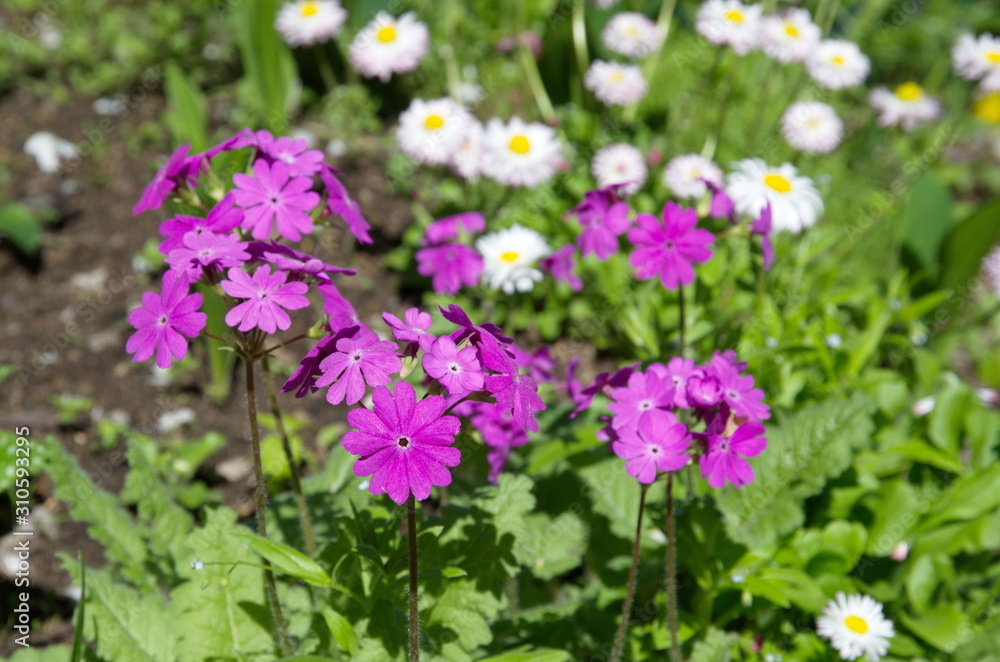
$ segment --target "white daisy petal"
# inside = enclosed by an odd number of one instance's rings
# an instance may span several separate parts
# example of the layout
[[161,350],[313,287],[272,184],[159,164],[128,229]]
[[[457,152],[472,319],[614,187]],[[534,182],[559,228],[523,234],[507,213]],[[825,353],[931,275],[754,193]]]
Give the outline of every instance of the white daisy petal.
[[791,104],[783,115],[781,121],[782,133],[788,143],[797,150],[810,153],[825,154],[831,152],[840,142],[843,135],[843,124],[831,106],[817,101],[805,101]]
[[842,592],[838,592],[835,598],[823,608],[821,616],[817,618],[816,626],[818,635],[828,640],[843,660],[854,660],[866,655],[869,662],[876,662],[887,653],[890,639],[894,636],[894,625],[882,614],[882,605],[869,596],[857,594],[847,596]]
[[714,45],[729,45],[739,55],[745,55],[759,46],[761,37],[760,33],[762,5],[745,5],[737,0],[708,0],[699,8],[696,19],[696,31]]
[[591,172],[597,182],[599,189],[615,184],[629,184],[621,189],[624,194],[632,194],[638,191],[646,181],[648,174],[646,163],[640,151],[633,146],[625,143],[617,143],[601,149],[595,154],[591,164]]
[[809,12],[805,9],[795,8],[787,10],[783,13],[764,17],[761,24],[761,45],[766,54],[782,63],[805,60],[821,39],[821,29],[812,22]]
[[283,5],[276,16],[275,27],[285,42],[294,47],[323,43],[335,36],[346,20],[348,14],[336,0],[301,0]]
[[836,40],[825,40],[816,45],[805,62],[808,73],[819,86],[831,90],[853,87],[864,82],[870,70],[870,61],[853,42]]
[[415,160],[430,165],[437,165],[450,162],[463,145],[469,124],[476,123],[470,113],[463,107],[449,98],[426,101],[417,99],[400,115],[399,126],[396,133],[397,141],[402,151]]
[[418,21],[412,12],[407,12],[397,19],[383,11],[378,13],[374,19],[357,34],[349,49],[349,57],[353,66],[365,77],[379,77],[383,82],[387,82],[394,73],[403,73],[415,70],[429,48],[429,32],[426,25]]
[[885,127],[897,125],[901,126],[904,131],[911,131],[917,124],[937,119],[943,112],[942,106],[936,98],[928,95],[924,91],[918,84],[911,82],[900,84],[893,92],[883,87],[876,88],[869,94],[869,102],[880,114],[879,125]]
[[616,105],[623,106],[632,104],[642,99],[648,91],[648,85],[639,67],[620,63],[595,60],[586,73],[584,80],[585,87],[593,92],[597,99],[606,105]]
[[483,144],[482,173],[506,185],[533,187],[551,178],[563,161],[562,146],[551,127],[538,123],[526,123],[514,116],[507,125],[497,118],[491,119],[486,126]]
[[797,174],[797,169],[788,162],[778,167],[769,166],[762,159],[753,158],[740,161],[734,164],[735,171],[728,174],[726,180],[726,192],[733,201],[738,212],[755,218],[770,202],[772,211],[772,231],[787,231],[796,233],[815,224],[824,207],[823,202],[811,179]]
[[687,154],[676,157],[669,162],[663,174],[663,183],[677,196],[683,198],[700,198],[708,191],[704,179],[722,187],[724,178],[722,171],[714,162],[698,154]]
[[602,32],[602,39],[607,48],[613,52],[629,58],[642,58],[652,53],[660,46],[661,38],[655,23],[644,15],[634,12],[621,12],[612,17]]
[[549,254],[550,249],[542,236],[533,230],[516,224],[510,228],[479,237],[474,245],[483,258],[484,268],[482,279],[486,286],[496,289],[501,289],[508,294],[531,291],[536,283],[541,281],[543,275],[535,266],[539,260]]

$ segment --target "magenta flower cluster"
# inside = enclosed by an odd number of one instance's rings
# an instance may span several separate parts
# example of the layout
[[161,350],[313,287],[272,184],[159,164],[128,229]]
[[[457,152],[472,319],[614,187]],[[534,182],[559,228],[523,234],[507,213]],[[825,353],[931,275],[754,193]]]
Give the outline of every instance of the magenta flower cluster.
[[[713,488],[722,488],[728,482],[739,488],[754,480],[754,472],[747,459],[757,456],[767,446],[762,422],[770,417],[770,409],[763,401],[763,391],[754,387],[754,378],[746,373],[746,364],[739,361],[732,350],[714,353],[708,362],[698,366],[693,360],[676,357],[665,364],[653,363],[643,370],[636,364],[611,373],[601,373],[590,387],[581,388],[571,371],[567,377],[568,389],[579,413],[590,406],[595,395],[601,393],[608,397],[611,416],[606,417],[607,426],[601,431],[601,438],[611,443],[612,451],[625,461],[626,472],[645,485],[651,483],[662,473],[679,470],[696,458],[702,475]],[[702,424],[704,430],[696,433],[691,427]],[[682,412],[687,424],[677,416]]]
[[469,245],[472,235],[484,232],[486,228],[485,216],[478,212],[467,212],[437,220],[428,225],[422,240],[423,247],[416,253],[418,274],[431,278],[432,289],[439,294],[455,295],[462,287],[472,287],[476,285],[484,269],[483,259],[477,251]]

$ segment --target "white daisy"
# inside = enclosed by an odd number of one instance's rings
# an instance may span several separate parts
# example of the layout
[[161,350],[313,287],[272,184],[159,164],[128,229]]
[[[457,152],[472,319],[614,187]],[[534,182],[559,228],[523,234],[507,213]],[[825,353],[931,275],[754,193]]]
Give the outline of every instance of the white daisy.
[[996,68],[980,80],[979,88],[986,92],[995,92],[1000,91],[1000,68]]
[[643,98],[649,89],[640,67],[614,62],[595,60],[586,73],[584,81],[585,87],[593,92],[598,100],[607,105],[616,105],[625,106],[636,102]]
[[813,49],[821,41],[821,29],[812,22],[808,9],[792,8],[781,14],[766,16],[762,19],[761,30],[761,44],[765,53],[779,62],[786,63],[805,60]]
[[542,274],[534,265],[542,258],[549,254],[550,249],[543,237],[533,230],[516,224],[510,228],[486,235],[476,240],[475,247],[483,258],[484,266],[483,281],[489,288],[501,288],[506,294],[531,291],[536,283],[542,280]]
[[357,34],[349,49],[349,57],[353,66],[365,77],[378,77],[384,82],[388,81],[393,73],[402,73],[415,70],[429,48],[429,33],[426,25],[418,21],[412,12],[408,12],[396,19],[386,12],[380,11],[374,19]]
[[633,146],[625,143],[617,143],[600,149],[594,156],[591,163],[591,172],[600,189],[615,184],[629,184],[621,189],[624,194],[633,194],[641,188],[647,179],[648,173],[645,161],[640,151]]
[[813,225],[823,210],[823,202],[811,179],[797,174],[797,169],[788,162],[779,167],[771,167],[758,157],[740,161],[734,164],[735,171],[727,175],[726,192],[733,201],[739,213],[756,218],[770,201],[772,212],[772,230],[777,231],[787,231],[795,233]]
[[514,116],[506,126],[499,118],[492,118],[486,126],[483,144],[484,151],[481,165],[483,173],[505,185],[533,187],[551,178],[563,161],[562,147],[552,127],[539,123],[526,123]]
[[895,90],[891,91],[884,87],[879,87],[871,91],[869,98],[869,102],[880,114],[878,122],[880,126],[887,127],[899,124],[904,131],[911,131],[917,124],[937,119],[943,112],[941,104],[935,97],[927,95],[919,84],[912,82],[907,82],[898,86]]
[[830,105],[816,101],[795,102],[787,108],[781,119],[781,131],[786,141],[797,150],[810,153],[827,154],[837,147],[843,136],[843,123]]
[[408,108],[400,116],[396,136],[398,144],[404,153],[419,162],[431,165],[438,165],[450,162],[463,143],[467,124],[474,122],[469,112],[449,97],[427,101],[417,99],[413,100]]
[[979,80],[989,76],[993,72],[1000,70],[1000,38],[996,37],[986,32],[977,38],[970,34],[963,34],[957,41],[952,50],[953,68],[963,77],[971,81]]
[[822,610],[822,614],[817,620],[817,633],[822,637],[830,640],[831,645],[840,655],[841,659],[854,660],[866,655],[869,662],[876,662],[887,653],[890,639],[894,636],[894,628],[892,622],[883,616],[882,605],[869,596],[858,594],[847,596],[842,592],[838,592],[835,599],[829,602]]
[[622,12],[615,15],[607,24],[601,35],[605,46],[611,51],[629,58],[641,58],[653,53],[659,46],[661,39],[655,23],[644,15],[634,12]]
[[483,142],[484,130],[481,124],[471,116],[465,124],[461,142],[457,150],[453,153],[451,163],[458,175],[467,180],[477,180],[483,169]]
[[837,40],[825,40],[814,47],[805,64],[809,74],[820,87],[832,90],[846,88],[861,84],[865,79],[870,69],[870,61],[853,42]]
[[698,154],[686,154],[673,158],[667,165],[663,174],[663,183],[677,196],[683,198],[701,198],[708,189],[703,179],[711,182],[721,187],[723,183],[723,172],[714,162]]
[[335,36],[346,20],[348,14],[336,0],[299,0],[283,5],[276,16],[275,27],[285,42],[294,47],[312,45],[325,42]]
[[762,5],[744,5],[738,0],[707,0],[698,10],[696,20],[696,31],[714,45],[729,45],[739,55],[743,56],[759,46]]
[[595,5],[596,5],[601,9],[608,9],[619,3],[619,0],[593,0]]

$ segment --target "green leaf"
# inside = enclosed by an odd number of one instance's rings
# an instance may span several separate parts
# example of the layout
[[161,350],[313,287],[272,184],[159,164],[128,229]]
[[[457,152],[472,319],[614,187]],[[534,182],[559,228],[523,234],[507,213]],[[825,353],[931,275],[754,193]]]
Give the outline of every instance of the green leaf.
[[443,592],[437,596],[432,607],[425,616],[425,621],[430,625],[446,628],[454,632],[461,647],[469,652],[492,641],[492,634],[488,620],[496,616],[504,604],[490,592],[478,590],[474,581],[467,579],[458,579],[447,583]]
[[941,250],[942,275],[941,282],[943,287],[954,288],[965,288],[965,294],[970,290],[970,282],[978,273],[982,260],[993,246],[1000,242],[1000,197],[987,201],[968,217],[951,229],[944,241]]
[[937,397],[934,408],[929,417],[928,432],[930,439],[935,445],[951,454],[957,454],[965,416],[971,407],[974,396],[968,386],[962,383],[954,383],[947,386]]
[[952,604],[939,604],[930,609],[922,617],[912,617],[905,613],[900,615],[900,620],[912,634],[941,650],[950,653],[965,640],[970,630],[968,619],[962,611]]
[[[600,461],[577,469],[578,474],[585,484],[587,496],[592,500],[594,512],[607,517],[612,533],[626,540],[631,540],[635,534],[635,524],[638,515],[641,492],[638,482],[626,473],[624,462],[619,458],[611,456]],[[647,500],[652,503],[662,498],[662,485],[654,484],[647,496]]]
[[482,658],[479,662],[567,662],[571,659],[570,654],[564,651],[560,651],[544,649],[540,649],[530,652],[525,652],[529,647],[525,646],[513,651],[486,658]]
[[278,4],[277,0],[243,0],[233,13],[236,24],[236,33],[250,90],[247,100],[257,106],[258,115],[255,124],[275,131],[282,131],[287,127],[293,89],[296,79],[296,68],[292,54],[273,27],[273,18],[276,14]]
[[940,245],[951,228],[952,224],[951,196],[949,190],[932,171],[927,171],[910,187],[903,222],[903,245],[910,249],[924,267],[937,266]]
[[255,552],[269,561],[277,571],[303,580],[314,585],[324,587],[330,587],[332,581],[319,564],[300,552],[288,546],[251,533],[237,533],[236,537],[244,541]]
[[165,79],[165,91],[168,107],[166,121],[178,142],[191,142],[192,152],[201,152],[208,148],[208,104],[201,90],[186,77],[184,73],[175,62],[171,61],[166,64]]
[[329,608],[322,610],[322,615],[335,639],[342,649],[349,654],[353,654],[358,649],[358,642],[352,626],[350,622],[340,614]]
[[28,208],[19,203],[9,202],[0,206],[0,238],[8,240],[28,255],[36,255],[41,245],[42,229],[40,220],[36,218]]
[[907,596],[914,611],[919,614],[924,612],[928,607],[934,592],[939,582],[937,576],[933,559],[930,555],[924,555],[917,558],[909,564],[903,578]]
[[541,579],[553,579],[581,565],[587,546],[587,526],[579,516],[571,512],[564,512],[554,519],[545,513],[534,513],[525,518],[527,531],[517,540],[513,550],[516,558],[530,568],[532,574]]
[[918,533],[930,531],[946,522],[957,520],[971,520],[991,512],[1000,504],[1000,465],[994,465],[985,471],[957,479],[953,484],[946,489],[934,508],[918,529]]
[[732,649],[737,636],[715,628],[710,628],[704,640],[695,644],[692,651],[690,662],[729,662],[732,658]]

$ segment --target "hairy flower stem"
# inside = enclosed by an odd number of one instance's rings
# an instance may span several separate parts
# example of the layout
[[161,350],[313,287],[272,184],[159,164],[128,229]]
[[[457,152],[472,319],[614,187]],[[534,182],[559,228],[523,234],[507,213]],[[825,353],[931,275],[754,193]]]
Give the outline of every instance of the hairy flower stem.
[[681,654],[678,637],[678,618],[676,564],[676,540],[673,491],[673,473],[669,471],[667,475],[666,492],[666,524],[667,546],[666,569],[667,614],[671,641],[670,658],[673,662],[681,662]]
[[[254,362],[244,356],[245,374],[248,403],[248,411],[251,433],[252,455],[255,479],[256,513],[258,532],[260,536],[267,538],[266,520],[267,485],[264,478],[261,457],[260,439],[255,398],[254,369]],[[283,652],[286,658],[293,653],[282,611],[278,599],[275,579],[269,563],[265,558],[265,582],[268,598]]]
[[268,357],[264,356],[261,360],[270,410],[275,422],[275,426],[282,442],[282,447],[290,472],[290,480],[299,514],[299,518],[307,553],[311,557],[315,557],[317,550],[310,516],[305,498],[302,489],[298,470],[289,439],[283,421],[282,413],[278,404],[270,370]]
[[683,284],[678,289],[678,313],[679,317],[678,326],[678,335],[679,355],[683,357],[685,346],[685,302]]
[[635,591],[640,549],[642,526],[647,490],[649,485],[641,485],[641,495],[632,555],[632,562],[629,575],[626,598],[623,607],[621,621],[615,636],[614,648],[611,657],[611,662],[620,662],[623,651],[629,623],[629,619]]
[[418,601],[418,587],[417,582],[418,572],[415,498],[411,495],[407,502],[407,531],[409,554],[409,662],[419,662],[419,624]]

